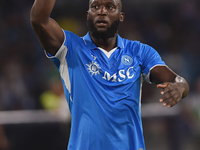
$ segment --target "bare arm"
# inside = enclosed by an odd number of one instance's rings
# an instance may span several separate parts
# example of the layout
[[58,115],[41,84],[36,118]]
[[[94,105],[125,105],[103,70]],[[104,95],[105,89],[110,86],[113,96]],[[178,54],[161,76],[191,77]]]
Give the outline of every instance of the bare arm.
[[169,69],[168,67],[164,66],[158,66],[154,68],[153,68],[150,73],[150,80],[157,85],[158,88],[162,88],[161,95],[163,95],[163,96],[160,100],[163,104],[163,106],[166,106],[171,107],[177,104],[182,98],[186,97],[189,91],[189,86],[187,82],[184,78],[179,76]]
[[40,42],[42,46],[46,51],[52,55],[55,55],[61,46],[64,40],[64,34],[61,28],[56,21],[50,18],[50,15],[55,4],[55,1],[57,0],[35,0],[35,1],[32,7],[30,15],[30,19],[32,27]]

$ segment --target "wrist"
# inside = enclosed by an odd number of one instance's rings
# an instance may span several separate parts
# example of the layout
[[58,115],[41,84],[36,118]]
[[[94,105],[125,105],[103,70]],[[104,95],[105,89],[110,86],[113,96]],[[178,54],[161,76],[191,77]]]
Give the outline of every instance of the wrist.
[[188,93],[189,89],[188,83],[187,82],[184,78],[180,76],[176,76],[175,81],[175,83],[179,85],[180,89],[182,89],[182,98],[186,97]]

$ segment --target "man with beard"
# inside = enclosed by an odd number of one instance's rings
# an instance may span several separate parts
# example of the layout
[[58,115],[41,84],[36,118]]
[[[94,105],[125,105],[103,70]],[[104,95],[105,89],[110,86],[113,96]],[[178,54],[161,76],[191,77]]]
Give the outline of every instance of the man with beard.
[[141,119],[141,84],[143,79],[151,83],[155,83],[157,87],[162,89],[160,101],[164,106],[171,107],[175,105],[188,94],[189,87],[185,79],[179,76],[169,69],[158,54],[156,50],[149,46],[136,41],[132,41],[122,38],[118,34],[118,26],[124,19],[121,0],[89,0],[89,9],[87,13],[87,23],[90,31],[84,37],[80,37],[68,31],[62,30],[58,24],[54,20],[49,17],[56,0],[36,0],[31,11],[31,22],[33,29],[38,37],[42,46],[45,50],[47,57],[50,58],[59,70],[65,93],[66,99],[68,103],[72,117],[71,122],[71,131],[68,146],[68,150],[145,150]]

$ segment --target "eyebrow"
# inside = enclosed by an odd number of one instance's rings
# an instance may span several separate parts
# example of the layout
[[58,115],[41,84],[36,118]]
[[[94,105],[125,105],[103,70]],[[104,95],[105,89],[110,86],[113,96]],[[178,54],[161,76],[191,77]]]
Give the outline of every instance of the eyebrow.
[[[118,6],[120,10],[120,6],[116,0],[108,0],[110,1],[106,1],[107,5],[109,4],[113,4],[117,6],[117,8]],[[97,0],[90,0],[89,6],[90,8],[90,4],[91,6],[94,2],[95,4],[98,3],[100,2]]]
[[[116,0],[110,0],[106,2],[109,3],[113,3],[117,5],[117,4]],[[96,2],[100,2],[97,0],[90,0],[89,3],[90,4]]]
[[[120,12],[122,12],[122,4],[121,0],[115,0],[111,1],[111,0],[109,2],[116,5]],[[92,3],[99,3],[99,1],[97,0],[89,0],[89,10],[90,8]]]

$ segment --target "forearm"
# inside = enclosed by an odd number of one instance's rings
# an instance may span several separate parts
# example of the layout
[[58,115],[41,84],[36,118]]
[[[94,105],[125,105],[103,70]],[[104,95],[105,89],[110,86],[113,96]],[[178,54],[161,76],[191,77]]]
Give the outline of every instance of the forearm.
[[31,23],[34,24],[44,24],[48,22],[50,18],[50,15],[52,11],[55,4],[56,0],[35,0],[35,1],[32,7],[30,15]]
[[186,80],[173,72],[172,70],[165,66],[157,66],[151,70],[150,78],[153,83],[157,84],[157,87],[163,90],[161,92],[162,97],[159,101],[163,103],[163,106],[166,106],[171,107],[177,104],[180,100],[188,95],[189,91],[189,86]]

